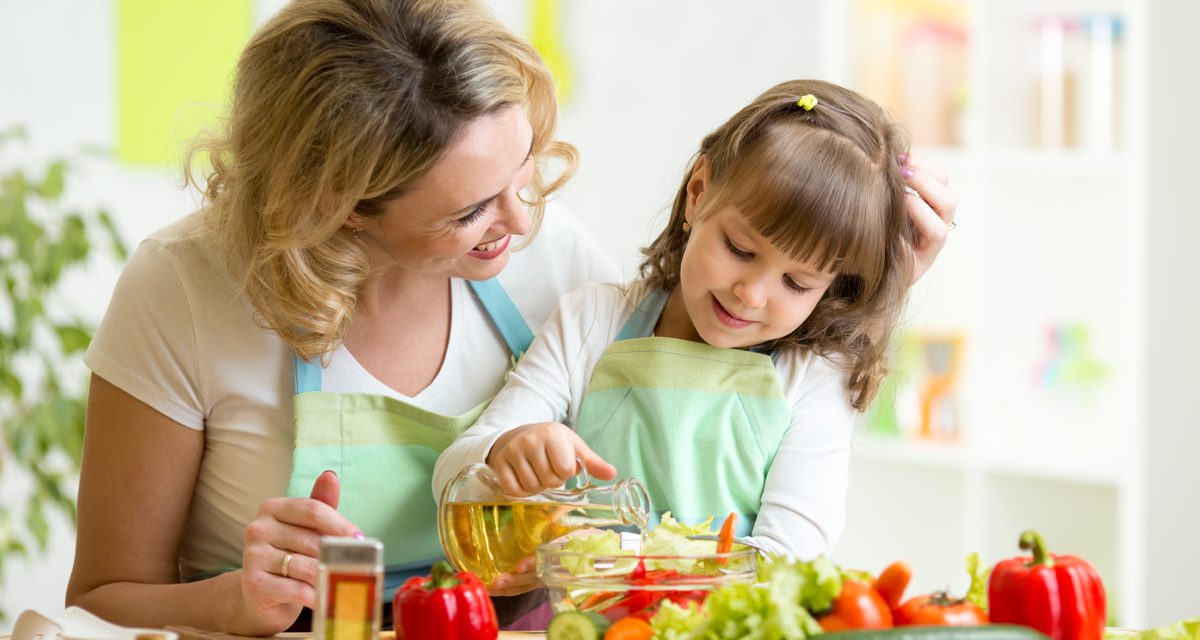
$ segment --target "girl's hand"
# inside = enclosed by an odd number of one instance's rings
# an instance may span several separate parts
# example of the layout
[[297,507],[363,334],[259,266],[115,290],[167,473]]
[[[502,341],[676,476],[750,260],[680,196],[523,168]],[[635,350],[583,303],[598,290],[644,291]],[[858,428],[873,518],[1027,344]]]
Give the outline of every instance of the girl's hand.
[[918,193],[906,193],[906,208],[917,230],[913,245],[914,261],[913,279],[914,283],[929,269],[944,246],[954,223],[957,198],[948,185],[948,177],[946,171],[935,163],[918,156],[910,155],[904,169],[907,185]]
[[340,493],[340,485],[334,471],[325,471],[315,481],[310,498],[271,498],[262,504],[256,518],[246,528],[241,579],[243,606],[247,619],[239,626],[249,630],[264,629],[286,629],[295,621],[302,607],[315,607],[319,544],[322,536],[362,536],[361,531],[336,511]]
[[509,495],[521,497],[537,493],[545,489],[558,487],[577,474],[576,458],[581,459],[591,475],[603,480],[612,480],[616,474],[616,469],[593,452],[575,432],[561,423],[535,423],[512,429],[496,440],[486,461],[495,470],[503,490]]

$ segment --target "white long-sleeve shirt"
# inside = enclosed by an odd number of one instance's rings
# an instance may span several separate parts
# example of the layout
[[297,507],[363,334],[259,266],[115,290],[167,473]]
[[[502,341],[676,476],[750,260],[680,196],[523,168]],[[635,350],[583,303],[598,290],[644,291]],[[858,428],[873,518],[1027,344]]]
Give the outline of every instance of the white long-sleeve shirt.
[[[790,350],[777,358],[776,367],[792,418],[768,474],[751,540],[770,551],[805,559],[829,552],[843,529],[852,431],[856,413],[850,403],[845,373],[822,357]],[[523,425],[540,422],[560,422],[572,427],[576,422],[593,370],[634,310],[622,287],[610,284],[590,284],[563,297],[559,308],[547,321],[495,400],[479,420],[440,456],[434,475],[435,498],[459,470],[470,464],[485,462],[494,443],[504,432]]]

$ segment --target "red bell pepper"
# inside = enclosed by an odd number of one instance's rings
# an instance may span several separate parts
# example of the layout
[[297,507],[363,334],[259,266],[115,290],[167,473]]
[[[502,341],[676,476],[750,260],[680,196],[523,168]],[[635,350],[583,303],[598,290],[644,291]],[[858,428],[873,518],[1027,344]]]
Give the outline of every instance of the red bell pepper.
[[[631,589],[627,592],[625,596],[603,609],[599,613],[610,620],[615,621],[645,612],[651,614],[656,606],[672,592],[668,590]],[[628,584],[636,586],[646,586],[659,584],[674,577],[678,576],[678,572],[671,569],[658,569],[650,571],[646,569],[644,559],[639,559],[638,563],[626,578]]]
[[1089,563],[1077,556],[1049,554],[1039,534],[1028,530],[1020,536],[1020,549],[1032,551],[1032,556],[1023,556],[1001,561],[994,567],[989,582],[989,614],[992,622],[1021,624],[1038,630],[1056,640],[1102,640],[1106,622],[1104,589],[1099,575]]
[[398,636],[410,640],[493,640],[498,637],[499,626],[494,606],[484,586],[476,576],[468,572],[456,573],[449,563],[440,561],[434,564],[431,576],[409,578],[396,593],[393,600],[393,618]]

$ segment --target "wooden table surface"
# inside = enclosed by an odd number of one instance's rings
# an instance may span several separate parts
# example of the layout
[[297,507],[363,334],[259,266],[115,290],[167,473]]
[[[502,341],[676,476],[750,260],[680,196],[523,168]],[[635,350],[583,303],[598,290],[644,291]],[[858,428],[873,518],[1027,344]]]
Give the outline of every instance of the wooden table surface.
[[[168,629],[179,634],[181,640],[239,640],[250,637],[203,631],[184,627],[168,627]],[[538,631],[501,631],[498,640],[541,640],[545,638],[544,632]],[[308,633],[282,633],[266,638],[281,640],[310,640],[312,636]],[[380,640],[396,640],[395,632],[391,631],[383,631],[380,635]],[[8,638],[0,638],[0,640],[11,640]]]
[[[181,640],[239,640],[250,637],[203,631],[184,627],[168,627],[168,629],[179,634]],[[541,640],[545,638],[544,632],[538,631],[501,631],[498,640]],[[281,640],[310,640],[312,636],[308,633],[282,633],[266,638]],[[383,631],[380,635],[380,640],[396,640],[395,632],[391,631]],[[11,640],[5,637],[0,640]]]

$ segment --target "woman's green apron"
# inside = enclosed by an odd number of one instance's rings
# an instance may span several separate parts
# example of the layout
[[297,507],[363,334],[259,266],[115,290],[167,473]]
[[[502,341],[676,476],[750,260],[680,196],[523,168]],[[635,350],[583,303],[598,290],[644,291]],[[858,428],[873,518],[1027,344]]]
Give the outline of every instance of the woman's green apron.
[[[342,485],[338,511],[370,537],[383,541],[385,553],[387,598],[407,576],[427,574],[432,563],[443,556],[437,533],[437,515],[431,487],[434,465],[441,452],[479,417],[491,398],[461,416],[448,416],[422,409],[389,397],[375,394],[326,392],[321,390],[322,370],[319,364],[295,359],[295,443],[287,496],[307,497],[317,476],[328,468],[336,472]],[[532,341],[532,332],[499,283],[495,280],[468,282],[515,359],[522,355]]]
[[738,514],[738,535],[748,535],[756,519],[768,471],[792,419],[771,355],[716,347],[703,343],[651,336],[669,294],[658,290],[643,300],[599,361],[591,377],[575,429],[595,452],[616,466],[622,476],[638,477],[647,485],[656,519],[667,509],[681,522],[697,523],[712,515],[721,521],[730,511]]

